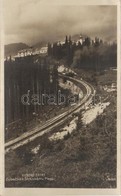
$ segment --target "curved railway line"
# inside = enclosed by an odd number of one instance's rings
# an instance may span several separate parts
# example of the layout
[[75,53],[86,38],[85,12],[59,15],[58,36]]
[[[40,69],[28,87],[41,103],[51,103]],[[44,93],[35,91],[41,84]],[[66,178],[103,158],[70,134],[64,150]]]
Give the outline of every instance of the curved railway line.
[[[54,128],[64,123],[67,119],[68,116],[69,118],[73,114],[77,112],[81,109],[82,109],[91,102],[92,98],[95,93],[93,86],[84,81],[69,77],[66,76],[67,79],[74,82],[78,83],[78,86],[83,86],[84,89],[85,87],[85,91],[84,96],[77,104],[67,111],[47,121],[46,124],[43,125],[39,127],[40,126],[38,126],[31,131],[24,134],[6,143],[5,144],[5,151],[6,153],[32,141],[38,137],[42,136],[44,134],[49,132]],[[63,77],[62,74],[61,77]]]

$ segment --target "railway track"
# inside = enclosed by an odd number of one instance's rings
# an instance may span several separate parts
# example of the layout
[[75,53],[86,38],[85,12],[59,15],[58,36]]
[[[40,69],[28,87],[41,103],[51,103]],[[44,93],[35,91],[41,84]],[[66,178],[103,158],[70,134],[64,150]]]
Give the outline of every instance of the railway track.
[[[85,105],[89,105],[95,92],[94,88],[91,85],[84,81],[79,80],[74,78],[68,77],[67,76],[65,77],[69,80],[77,83],[85,88],[85,92],[84,96],[81,101],[80,101],[75,105],[77,106],[72,107],[70,110],[63,113],[62,114],[47,121],[45,125],[41,126],[38,126],[35,128],[30,132],[28,132],[22,135],[17,138],[10,141],[6,143],[5,144],[5,151],[6,153],[10,152],[10,151],[15,149],[32,141],[38,137],[42,136],[44,134],[49,132],[54,128],[64,123],[67,119],[68,116],[69,118],[73,114],[77,112],[85,107]],[[62,78],[62,75],[61,76]]]

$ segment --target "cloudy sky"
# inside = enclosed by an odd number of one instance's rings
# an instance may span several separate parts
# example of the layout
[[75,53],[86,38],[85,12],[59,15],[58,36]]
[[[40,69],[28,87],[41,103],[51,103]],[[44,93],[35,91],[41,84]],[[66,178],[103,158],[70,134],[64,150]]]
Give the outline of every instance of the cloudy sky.
[[[34,44],[38,42],[45,41],[49,41],[62,40],[66,34],[71,35],[80,34],[85,34],[93,38],[96,36],[100,37],[105,40],[109,41],[116,40],[116,21],[117,13],[116,6],[90,6],[64,5],[44,4],[42,0],[4,0],[4,13],[5,35],[5,44],[20,42],[23,42],[29,44]],[[47,0],[50,2],[51,0]]]

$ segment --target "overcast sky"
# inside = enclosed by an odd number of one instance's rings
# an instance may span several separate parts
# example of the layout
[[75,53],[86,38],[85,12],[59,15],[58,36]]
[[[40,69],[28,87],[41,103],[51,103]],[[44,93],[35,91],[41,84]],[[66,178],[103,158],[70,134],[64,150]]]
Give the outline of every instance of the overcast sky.
[[[76,6],[50,5],[45,5],[41,3],[44,0],[4,0],[4,8],[5,40],[5,44],[20,42],[23,42],[29,44],[34,44],[40,42],[44,40],[51,41],[62,40],[66,35],[85,34],[93,38],[93,37],[97,36],[105,40],[109,41],[116,40],[116,20],[117,22],[116,15],[117,15],[116,6]],[[50,1],[52,0],[47,0]]]

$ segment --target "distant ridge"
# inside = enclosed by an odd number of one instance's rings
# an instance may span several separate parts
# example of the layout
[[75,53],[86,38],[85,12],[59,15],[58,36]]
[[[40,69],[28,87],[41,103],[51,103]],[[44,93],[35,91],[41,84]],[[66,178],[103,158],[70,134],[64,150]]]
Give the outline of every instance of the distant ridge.
[[11,44],[5,45],[5,52],[4,53],[6,58],[6,56],[15,55],[17,54],[19,50],[25,49],[31,47],[24,43],[13,43]]

